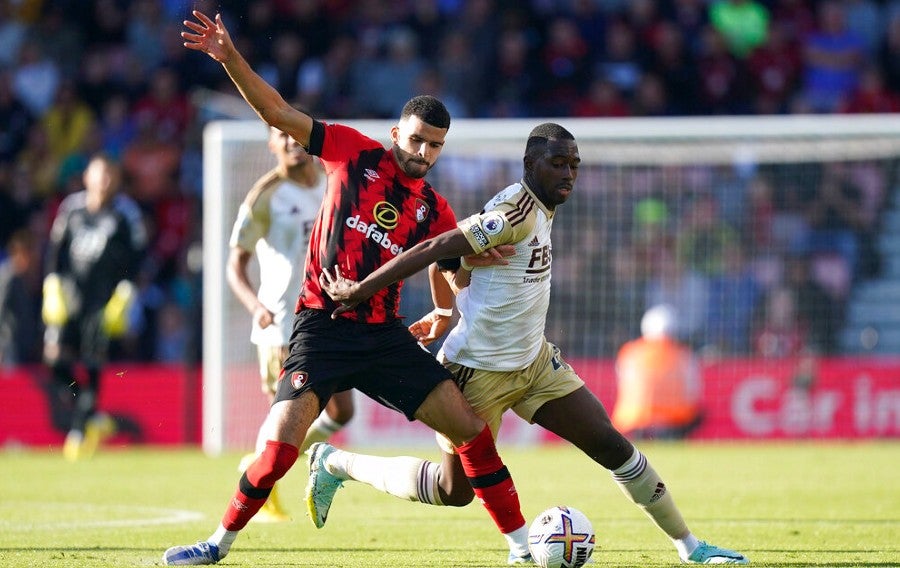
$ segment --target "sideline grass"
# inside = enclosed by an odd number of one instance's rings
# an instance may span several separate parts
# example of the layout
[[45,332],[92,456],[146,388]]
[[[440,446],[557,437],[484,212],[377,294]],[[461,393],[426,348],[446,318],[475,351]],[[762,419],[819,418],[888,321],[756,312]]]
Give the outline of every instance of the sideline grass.
[[[640,446],[666,480],[693,531],[701,538],[745,552],[758,567],[900,567],[900,443],[829,444],[812,442],[775,444],[644,444]],[[0,508],[0,567],[98,567],[157,566],[164,548],[205,538],[215,527],[237,481],[238,454],[209,459],[196,450],[138,449],[102,451],[90,462],[66,464],[57,449],[45,451],[8,451],[0,453],[0,469],[4,478]],[[360,484],[350,484],[339,492],[325,528],[317,531],[305,516],[301,499],[306,475],[304,463],[298,463],[282,483],[282,494],[295,520],[277,525],[250,523],[221,566],[249,567],[322,566],[354,568],[389,567],[503,567],[506,548],[481,507],[476,504],[460,509],[431,507],[399,501]],[[597,534],[596,567],[675,567],[679,560],[667,539],[622,495],[607,474],[581,454],[564,446],[538,450],[500,449],[515,478],[528,520],[550,504],[578,506],[592,520]],[[427,457],[436,457],[431,448],[404,451]]]

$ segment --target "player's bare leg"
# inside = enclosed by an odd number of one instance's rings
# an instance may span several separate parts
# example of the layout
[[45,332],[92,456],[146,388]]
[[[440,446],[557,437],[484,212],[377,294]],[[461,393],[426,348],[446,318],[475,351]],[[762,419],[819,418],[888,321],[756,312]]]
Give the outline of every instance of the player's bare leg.
[[346,425],[352,419],[355,410],[352,390],[334,393],[323,411],[310,426],[306,434],[303,444],[300,448],[300,454],[305,453],[312,444],[325,441]]
[[[546,403],[533,415],[534,422],[574,444],[592,459],[611,472],[614,479],[624,493],[653,520],[656,525],[669,536],[677,550],[682,561],[690,563],[720,563],[745,564],[748,560],[739,553],[710,545],[697,539],[688,528],[667,487],[645,456],[614,428],[602,404],[585,386],[568,395]],[[577,421],[571,420],[571,416],[583,417]]]

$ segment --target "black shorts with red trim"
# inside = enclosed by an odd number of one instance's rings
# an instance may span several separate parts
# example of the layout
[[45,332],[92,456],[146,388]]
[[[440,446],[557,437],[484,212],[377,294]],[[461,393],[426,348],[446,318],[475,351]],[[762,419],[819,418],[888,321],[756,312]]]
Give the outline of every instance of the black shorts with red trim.
[[317,393],[321,411],[333,393],[355,388],[380,404],[404,414],[410,421],[421,404],[439,382],[452,379],[452,374],[439,363],[433,355],[418,343],[401,320],[376,324],[361,323],[344,318],[331,319],[329,311],[305,308],[295,316],[289,354],[283,365],[282,377],[277,386],[276,401],[292,399],[309,390]]

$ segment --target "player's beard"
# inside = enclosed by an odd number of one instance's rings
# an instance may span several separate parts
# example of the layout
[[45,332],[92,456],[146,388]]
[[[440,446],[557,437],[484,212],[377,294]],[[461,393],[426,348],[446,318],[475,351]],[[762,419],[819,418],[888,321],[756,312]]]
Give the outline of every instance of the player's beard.
[[408,176],[415,179],[419,179],[424,178],[433,165],[425,161],[418,156],[402,149],[397,144],[393,144],[393,149],[398,165],[403,172]]

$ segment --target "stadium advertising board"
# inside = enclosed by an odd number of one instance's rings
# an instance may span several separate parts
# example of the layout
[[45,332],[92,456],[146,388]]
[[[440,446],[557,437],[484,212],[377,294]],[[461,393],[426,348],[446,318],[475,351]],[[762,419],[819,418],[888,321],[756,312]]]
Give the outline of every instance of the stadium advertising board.
[[[703,365],[705,420],[693,434],[691,439],[843,439],[900,438],[900,358],[832,358],[815,361],[787,359],[773,361],[729,359]],[[200,442],[199,376],[179,366],[151,365],[124,365],[109,369],[101,401],[102,408],[129,421],[134,429],[131,435],[119,435],[111,441],[119,444],[144,443],[159,445],[195,444]],[[53,427],[53,410],[48,401],[46,377],[40,368],[0,368],[0,397],[18,402],[0,416],[0,444],[30,446],[61,443],[63,434]],[[357,394],[357,415],[335,442],[355,446],[392,445],[433,445],[433,433],[419,423],[410,423],[400,415]],[[569,361],[609,410],[614,406],[616,385],[613,363],[607,360],[577,359]],[[503,444],[526,445],[554,441],[554,436],[509,415],[499,436]],[[266,408],[261,402],[253,411],[263,416]]]

